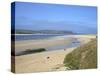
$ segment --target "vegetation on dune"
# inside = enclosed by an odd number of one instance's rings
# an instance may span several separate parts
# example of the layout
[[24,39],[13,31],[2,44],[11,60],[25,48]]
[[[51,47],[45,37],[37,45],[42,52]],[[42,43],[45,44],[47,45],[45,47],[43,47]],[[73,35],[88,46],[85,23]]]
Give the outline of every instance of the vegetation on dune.
[[15,56],[17,56],[29,54],[42,52],[47,50],[44,48],[40,48],[38,49],[27,49],[27,50],[20,53]]
[[85,69],[96,68],[97,66],[97,40],[95,40],[97,39],[93,40],[88,43],[77,48],[73,51],[67,55],[66,56],[64,60],[64,63],[67,68],[68,69],[72,69],[70,70],[74,69],[72,70],[77,69]]

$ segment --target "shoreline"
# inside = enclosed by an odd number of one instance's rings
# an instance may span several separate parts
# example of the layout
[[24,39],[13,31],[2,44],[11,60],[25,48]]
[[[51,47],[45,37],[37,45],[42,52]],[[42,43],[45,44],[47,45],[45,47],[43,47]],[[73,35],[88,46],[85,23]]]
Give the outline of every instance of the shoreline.
[[96,36],[91,36],[83,35],[85,36],[81,35],[82,36],[78,35],[71,35],[67,36],[68,35],[64,36],[58,36],[47,39],[41,40],[27,40],[19,41],[15,41],[15,54],[25,51],[28,49],[34,49],[43,48],[47,48],[45,49],[55,46],[61,46],[62,44],[62,46],[66,44],[67,45],[72,43],[75,39],[81,43],[81,44],[85,42],[87,42],[85,41],[87,38],[87,41],[91,38],[94,38]]
[[[19,53],[28,49],[32,49],[45,48],[56,46],[65,45],[66,43],[66,45],[70,43],[72,43],[73,38],[69,38],[65,36],[61,37],[63,36],[59,37],[56,37],[48,39],[42,40],[33,40],[19,41],[15,41],[15,52],[16,54]],[[64,39],[64,37],[65,37],[65,38]]]

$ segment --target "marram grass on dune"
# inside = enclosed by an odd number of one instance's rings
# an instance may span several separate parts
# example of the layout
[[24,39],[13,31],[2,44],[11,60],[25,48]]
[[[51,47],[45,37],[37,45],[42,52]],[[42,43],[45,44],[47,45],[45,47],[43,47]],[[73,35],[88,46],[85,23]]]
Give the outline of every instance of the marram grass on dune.
[[64,62],[65,66],[69,69],[88,69],[97,68],[97,40],[95,40],[97,39],[93,40],[88,43],[77,48],[72,52],[67,55],[66,56],[64,60]]

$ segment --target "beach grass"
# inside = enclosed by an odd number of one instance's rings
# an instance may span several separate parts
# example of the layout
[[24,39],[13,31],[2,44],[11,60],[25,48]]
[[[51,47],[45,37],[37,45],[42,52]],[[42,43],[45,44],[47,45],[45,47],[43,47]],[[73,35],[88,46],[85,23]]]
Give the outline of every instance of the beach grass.
[[64,64],[67,68],[72,70],[77,69],[86,69],[97,68],[97,40],[95,40],[97,39],[93,40],[88,43],[77,48],[67,55],[66,55],[63,64],[64,62]]

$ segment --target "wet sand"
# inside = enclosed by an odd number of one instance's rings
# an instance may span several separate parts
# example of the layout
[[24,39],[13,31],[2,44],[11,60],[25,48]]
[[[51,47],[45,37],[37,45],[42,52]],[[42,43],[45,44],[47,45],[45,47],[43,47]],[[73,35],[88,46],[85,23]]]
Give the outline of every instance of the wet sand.
[[66,45],[70,43],[72,43],[73,38],[65,37],[55,37],[57,38],[53,38],[42,40],[30,40],[20,41],[16,41],[15,44],[15,53],[16,55],[20,53],[21,52],[26,51],[28,49],[33,49],[46,48],[50,47],[55,46],[65,45],[66,43]]

